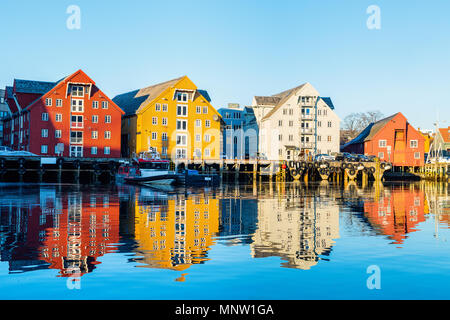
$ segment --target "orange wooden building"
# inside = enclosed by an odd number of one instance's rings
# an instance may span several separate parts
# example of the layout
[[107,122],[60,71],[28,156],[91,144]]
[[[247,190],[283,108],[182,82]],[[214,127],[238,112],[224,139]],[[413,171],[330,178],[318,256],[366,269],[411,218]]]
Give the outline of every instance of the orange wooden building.
[[380,160],[390,162],[395,166],[399,167],[406,166],[411,166],[415,167],[424,165],[425,139],[408,121],[402,113],[396,113],[396,114],[371,124],[361,132],[359,136],[346,144],[343,148],[344,152],[377,156]]

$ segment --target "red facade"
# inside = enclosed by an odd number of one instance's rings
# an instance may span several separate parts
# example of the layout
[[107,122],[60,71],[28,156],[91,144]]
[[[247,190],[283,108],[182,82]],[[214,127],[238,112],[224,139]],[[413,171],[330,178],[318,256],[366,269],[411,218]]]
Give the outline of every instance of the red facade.
[[369,155],[375,156],[379,158],[383,161],[389,161],[395,166],[424,166],[425,139],[408,121],[403,114],[398,113],[388,118],[384,119],[372,124],[367,128],[355,139],[344,146],[343,151],[353,153]]
[[[120,158],[121,128],[121,117],[124,112],[96,86],[95,82],[86,75],[83,71],[79,70],[73,74],[55,83],[20,80],[15,80],[14,85],[7,95],[7,101],[13,116],[5,121],[4,138],[4,145],[10,146],[14,149],[29,151],[37,155],[94,158]],[[57,145],[65,145],[61,154]]]

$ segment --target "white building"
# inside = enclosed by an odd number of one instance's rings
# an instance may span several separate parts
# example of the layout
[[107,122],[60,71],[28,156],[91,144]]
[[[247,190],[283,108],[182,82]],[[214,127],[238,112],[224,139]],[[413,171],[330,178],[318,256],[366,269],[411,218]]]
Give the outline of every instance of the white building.
[[254,96],[252,106],[259,128],[259,152],[263,153],[271,160],[296,160],[308,155],[323,154],[328,154],[340,151],[340,119],[334,111],[334,107],[330,98],[321,97],[318,91],[309,82],[297,87],[272,96]]

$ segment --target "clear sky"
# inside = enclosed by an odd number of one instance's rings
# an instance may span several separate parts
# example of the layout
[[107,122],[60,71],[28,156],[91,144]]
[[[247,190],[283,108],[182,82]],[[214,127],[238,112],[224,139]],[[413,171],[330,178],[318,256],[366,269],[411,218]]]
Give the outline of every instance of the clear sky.
[[[90,75],[103,91],[110,96],[187,75],[202,89],[207,89],[217,109],[231,102],[249,105],[254,95],[271,95],[309,81],[323,96],[331,96],[341,119],[351,112],[379,110],[387,116],[400,111],[417,127],[432,128],[439,110],[441,126],[450,126],[449,72],[450,68],[450,2],[446,0],[425,1],[339,0],[299,0],[287,1],[243,0],[137,1],[69,0],[48,1],[0,0],[0,27],[2,34],[0,45],[0,86],[11,85],[13,78],[55,81],[81,68]],[[66,12],[68,5],[78,5],[81,10],[81,30],[70,30],[65,26],[69,16]],[[370,15],[365,12],[371,4],[381,8],[381,30],[368,30],[366,23]]]

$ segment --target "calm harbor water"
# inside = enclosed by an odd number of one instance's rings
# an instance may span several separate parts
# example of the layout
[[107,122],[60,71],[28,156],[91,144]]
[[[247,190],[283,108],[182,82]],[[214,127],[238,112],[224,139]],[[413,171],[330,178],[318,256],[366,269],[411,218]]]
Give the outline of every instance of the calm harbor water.
[[[363,188],[353,185],[338,187],[328,183],[307,185],[299,183],[226,186],[215,189],[156,189],[127,186],[21,185],[0,185],[0,299],[7,299],[446,299],[450,298],[450,201],[447,185],[425,183],[401,185],[380,185]],[[381,288],[369,290],[367,283],[374,266]]]

